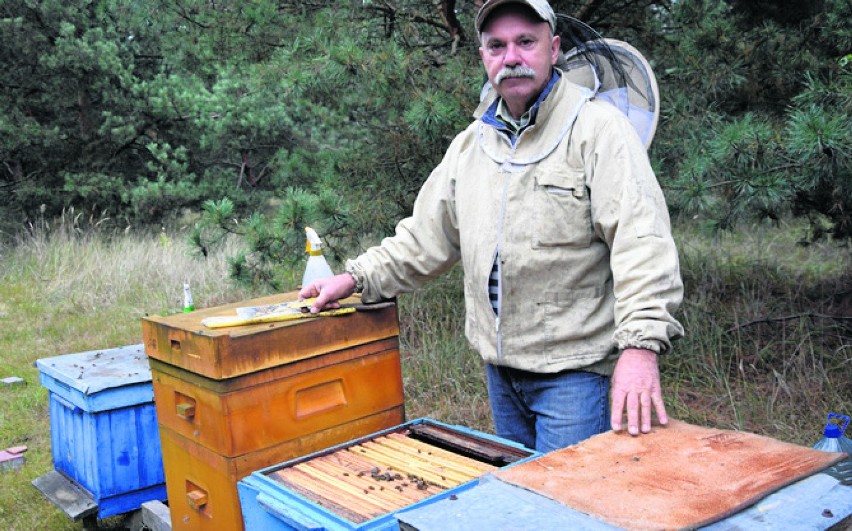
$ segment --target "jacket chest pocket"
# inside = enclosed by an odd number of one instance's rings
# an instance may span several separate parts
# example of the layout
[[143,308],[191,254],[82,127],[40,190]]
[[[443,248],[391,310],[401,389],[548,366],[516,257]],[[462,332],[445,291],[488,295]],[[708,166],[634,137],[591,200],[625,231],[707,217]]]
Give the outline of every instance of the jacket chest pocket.
[[535,177],[532,205],[533,209],[532,244],[533,248],[566,246],[571,247],[586,247],[590,245],[592,236],[590,199],[585,186],[584,172],[565,168],[560,168],[552,171],[540,171]]

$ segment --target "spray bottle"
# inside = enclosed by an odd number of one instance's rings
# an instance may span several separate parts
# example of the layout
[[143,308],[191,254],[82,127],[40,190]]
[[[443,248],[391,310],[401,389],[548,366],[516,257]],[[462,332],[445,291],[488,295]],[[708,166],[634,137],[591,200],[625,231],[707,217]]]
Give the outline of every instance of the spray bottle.
[[844,436],[843,433],[850,422],[850,416],[833,413],[829,413],[827,422],[824,431],[824,437],[812,447],[823,451],[836,452],[845,452],[848,454],[847,458],[826,470],[825,472],[841,481],[845,485],[852,485],[852,440]]
[[183,310],[186,314],[195,310],[195,308],[191,292],[190,285],[189,281],[185,281],[183,284],[184,302],[184,306]]
[[305,227],[306,237],[306,251],[308,254],[307,264],[302,281],[302,287],[306,286],[313,281],[322,278],[330,277],[334,275],[330,267],[322,254],[322,243],[317,233],[311,227]]

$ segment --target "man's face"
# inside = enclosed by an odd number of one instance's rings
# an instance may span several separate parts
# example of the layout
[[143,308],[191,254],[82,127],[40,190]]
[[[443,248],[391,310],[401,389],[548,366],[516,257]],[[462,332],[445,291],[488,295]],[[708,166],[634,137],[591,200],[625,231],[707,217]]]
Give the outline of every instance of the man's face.
[[534,101],[550,79],[551,69],[558,57],[560,40],[558,36],[551,36],[549,25],[545,22],[531,18],[530,14],[516,8],[498,10],[489,18],[481,34],[482,45],[479,50],[489,81],[506,103],[511,113],[517,120]]

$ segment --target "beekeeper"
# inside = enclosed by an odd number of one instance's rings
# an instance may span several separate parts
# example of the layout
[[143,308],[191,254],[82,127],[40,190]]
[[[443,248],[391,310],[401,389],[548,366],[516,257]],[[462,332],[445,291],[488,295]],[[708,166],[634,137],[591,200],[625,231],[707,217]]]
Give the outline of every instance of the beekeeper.
[[479,53],[492,88],[474,113],[475,121],[454,139],[442,160],[421,188],[411,216],[398,223],[395,234],[346,264],[346,273],[304,285],[299,297],[316,299],[312,311],[336,305],[336,301],[359,291],[366,303],[412,291],[460,261],[463,265],[467,339],[485,361],[489,396],[496,434],[543,452],[570,445],[608,429],[626,429],[631,435],[650,432],[653,409],[660,424],[668,422],[659,380],[658,356],[668,353],[684,329],[673,316],[682,299],[682,282],[666,204],[643,145],[625,116],[610,104],[594,99],[591,91],[566,80],[556,65],[561,53],[555,14],[546,0],[490,0],[481,7],[475,21],[481,44]]

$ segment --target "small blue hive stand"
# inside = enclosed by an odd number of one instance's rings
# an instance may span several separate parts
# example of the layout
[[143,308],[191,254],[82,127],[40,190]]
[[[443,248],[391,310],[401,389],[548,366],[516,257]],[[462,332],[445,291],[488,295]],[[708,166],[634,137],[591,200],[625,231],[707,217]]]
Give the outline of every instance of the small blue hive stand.
[[55,470],[34,480],[33,485],[72,519],[104,518],[137,510],[143,502],[167,499],[165,481],[150,370],[142,344],[70,354],[37,360],[41,383],[49,392],[52,455]]

